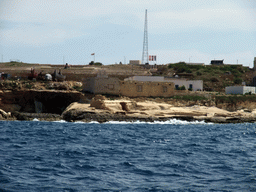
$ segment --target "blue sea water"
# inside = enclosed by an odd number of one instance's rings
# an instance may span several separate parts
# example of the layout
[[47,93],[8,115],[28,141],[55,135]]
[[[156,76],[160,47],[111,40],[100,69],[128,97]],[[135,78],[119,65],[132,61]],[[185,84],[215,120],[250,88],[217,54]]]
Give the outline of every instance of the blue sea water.
[[93,123],[43,122],[37,121],[25,122],[15,121],[0,121],[0,192],[23,191],[61,191],[65,192],[84,191],[181,191],[256,191],[256,124],[209,124],[197,122],[191,123],[173,120],[169,122],[143,123],[110,122],[105,124]]

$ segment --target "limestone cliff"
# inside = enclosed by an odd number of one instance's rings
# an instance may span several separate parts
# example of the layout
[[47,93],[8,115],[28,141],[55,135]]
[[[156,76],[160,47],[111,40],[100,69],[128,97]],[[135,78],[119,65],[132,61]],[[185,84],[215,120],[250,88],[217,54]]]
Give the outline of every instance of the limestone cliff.
[[81,92],[73,91],[50,90],[0,90],[0,109],[1,109],[7,112],[13,112],[15,111],[33,113],[37,112],[46,113],[53,113],[60,114],[64,111],[67,106],[73,102],[77,102],[85,100],[84,96]]

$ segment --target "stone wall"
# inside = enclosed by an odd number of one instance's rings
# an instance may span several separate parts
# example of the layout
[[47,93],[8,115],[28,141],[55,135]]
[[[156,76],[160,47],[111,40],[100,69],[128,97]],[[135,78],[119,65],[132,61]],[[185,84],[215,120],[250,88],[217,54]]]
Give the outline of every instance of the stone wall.
[[120,93],[122,96],[133,97],[169,97],[174,95],[174,85],[173,83],[159,82],[149,82],[131,81],[122,81],[121,84],[120,89]]
[[120,93],[120,81],[118,78],[106,77],[94,77],[96,78],[85,79],[83,83],[83,91],[87,91],[96,94],[106,94],[119,95]]

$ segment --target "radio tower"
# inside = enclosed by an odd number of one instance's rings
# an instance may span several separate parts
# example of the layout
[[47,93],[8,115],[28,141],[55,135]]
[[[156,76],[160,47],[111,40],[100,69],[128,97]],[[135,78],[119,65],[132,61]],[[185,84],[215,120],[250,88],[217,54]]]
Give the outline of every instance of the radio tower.
[[143,47],[142,60],[142,64],[144,64],[148,63],[148,34],[147,27],[148,29],[147,24],[147,10],[146,8],[145,15],[145,19],[144,32],[144,36]]

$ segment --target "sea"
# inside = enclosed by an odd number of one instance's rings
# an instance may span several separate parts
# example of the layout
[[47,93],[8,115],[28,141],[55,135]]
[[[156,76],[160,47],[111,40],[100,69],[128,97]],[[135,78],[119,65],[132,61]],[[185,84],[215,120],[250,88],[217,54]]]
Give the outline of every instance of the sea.
[[175,120],[149,123],[141,122],[109,122],[100,124],[96,122],[86,123],[78,122],[74,123],[62,121],[54,122],[35,121],[0,121],[0,192],[23,192],[34,191],[43,192],[110,191],[131,191],[146,192],[171,191],[175,192],[192,191],[208,191],[212,192],[219,191],[235,191],[239,192],[256,191],[256,124],[252,123],[234,124],[215,124],[200,122],[190,122]]

